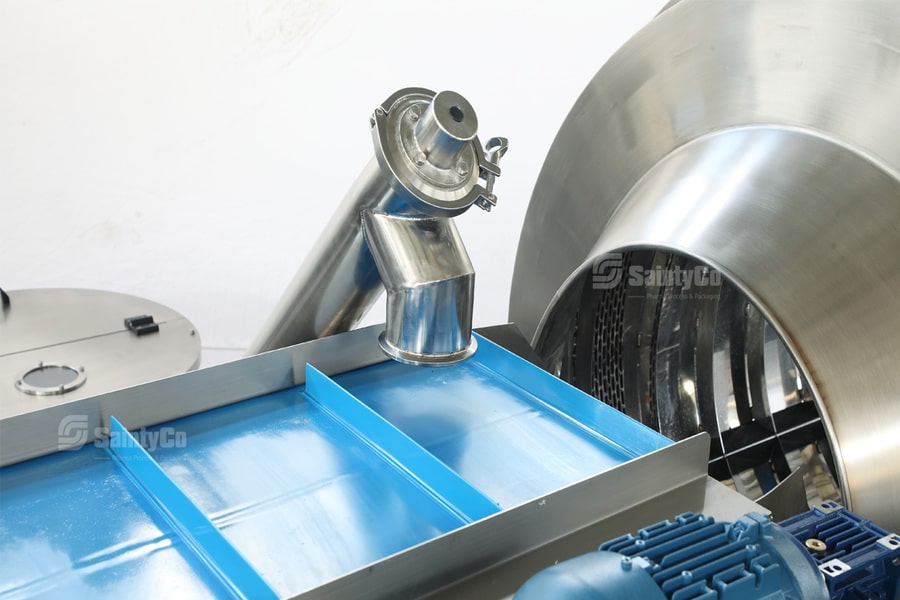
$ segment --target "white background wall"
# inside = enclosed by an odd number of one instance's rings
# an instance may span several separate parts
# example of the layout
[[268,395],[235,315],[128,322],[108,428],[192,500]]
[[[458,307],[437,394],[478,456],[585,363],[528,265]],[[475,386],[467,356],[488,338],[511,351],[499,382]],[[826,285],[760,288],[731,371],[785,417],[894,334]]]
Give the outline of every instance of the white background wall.
[[[456,90],[466,96],[478,112],[481,139],[504,134],[512,143],[496,189],[501,203],[490,215],[474,208],[457,220],[477,272],[475,325],[506,322],[510,282],[519,233],[533,185],[554,136],[578,94],[606,59],[661,8],[664,0],[626,0],[529,2],[461,0],[451,2],[284,0],[237,1],[3,0],[0,4],[0,288],[85,287],[132,293],[169,305],[195,322],[202,336],[206,365],[237,355],[249,345],[329,216],[372,152],[367,116],[391,92],[409,86]],[[375,307],[366,322],[383,321],[383,307]]]

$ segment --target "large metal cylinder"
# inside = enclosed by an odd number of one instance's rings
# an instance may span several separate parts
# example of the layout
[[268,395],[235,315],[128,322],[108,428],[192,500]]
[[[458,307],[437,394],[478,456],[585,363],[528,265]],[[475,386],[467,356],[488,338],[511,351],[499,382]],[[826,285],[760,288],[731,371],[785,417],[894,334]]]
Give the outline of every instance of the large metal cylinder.
[[888,529],[900,529],[900,269],[900,141],[895,123],[900,97],[900,4],[893,1],[762,0],[723,2],[683,0],[667,8],[631,40],[597,73],[576,103],[554,142],[535,188],[519,244],[509,315],[528,336],[553,371],[674,438],[705,430],[714,436],[710,468],[753,497],[769,491],[795,469],[803,471],[812,495],[832,496]]

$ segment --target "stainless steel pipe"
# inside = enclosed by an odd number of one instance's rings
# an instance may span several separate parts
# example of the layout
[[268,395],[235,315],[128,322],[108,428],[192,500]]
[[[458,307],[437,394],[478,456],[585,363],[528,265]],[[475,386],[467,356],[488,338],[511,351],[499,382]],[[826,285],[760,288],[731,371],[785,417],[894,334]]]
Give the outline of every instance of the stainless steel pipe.
[[[711,432],[718,456],[731,470],[724,475],[738,487],[751,481],[764,492],[795,467],[815,479],[823,467],[832,474],[844,504],[888,529],[900,530],[900,271],[900,139],[894,125],[900,95],[900,4],[894,1],[778,0],[719,2],[684,0],[672,3],[604,65],[576,103],[553,144],[535,188],[521,236],[511,296],[510,317],[530,337],[550,368],[676,438],[700,429]],[[722,274],[721,286],[705,287],[653,276],[702,272]],[[790,462],[795,451],[819,456]],[[759,448],[772,448],[772,455],[750,455]],[[809,446],[794,449],[798,432]],[[740,442],[741,436],[759,442],[751,447]]]
[[[374,111],[370,121],[376,153],[345,197],[323,233],[289,285],[249,352],[254,354],[346,331],[355,327],[387,285],[389,290],[387,328],[381,344],[390,357],[410,363],[441,364],[463,359],[474,351],[471,324],[474,271],[451,218],[475,204],[488,210],[497,201],[492,191],[494,179],[501,174],[497,163],[507,144],[498,137],[489,142],[487,156],[477,140],[477,115],[467,100],[453,91],[435,93],[422,88],[406,88],[395,93]],[[363,216],[368,215],[369,230],[364,234]]]
[[414,364],[445,364],[464,359],[475,351],[476,345],[471,336],[475,273],[455,224],[451,219],[422,216],[410,217],[367,211],[364,215],[364,232],[387,292],[387,308],[386,329],[378,340],[386,354],[399,361]]
[[359,222],[362,207],[391,208],[402,207],[375,159],[372,158],[338,207],[325,229],[289,284],[267,322],[251,346],[247,354],[255,354],[334,334],[354,328],[382,292],[380,277],[365,242]]

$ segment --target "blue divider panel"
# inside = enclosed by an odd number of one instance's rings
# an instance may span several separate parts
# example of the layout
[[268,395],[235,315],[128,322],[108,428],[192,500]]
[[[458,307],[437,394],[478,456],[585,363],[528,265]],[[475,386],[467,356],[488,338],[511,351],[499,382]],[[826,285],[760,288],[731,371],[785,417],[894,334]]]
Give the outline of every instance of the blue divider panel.
[[480,337],[478,352],[466,362],[441,368],[411,367],[390,361],[330,378],[308,365],[307,384],[130,433],[113,418],[108,449],[121,471],[97,448],[61,453],[0,470],[0,597],[72,596],[223,597],[291,597],[385,557],[515,505],[532,500],[671,443],[663,437]]
[[471,522],[498,512],[498,506],[420,446],[311,365],[306,366],[306,391],[313,401],[346,425],[362,440],[369,444],[387,460],[445,504],[448,510],[459,516],[462,521]]
[[114,461],[154,506],[207,568],[218,578],[233,597],[264,600],[278,597],[270,587],[225,538],[221,532],[165,473],[115,417],[111,417],[110,430],[112,439],[119,442],[107,445],[107,452],[112,456]]
[[468,521],[435,497],[327,411],[322,409],[303,388],[295,388],[169,423],[169,427],[186,435],[186,448],[160,447],[149,453],[272,586],[283,597],[294,595],[345,573],[464,525]]
[[672,443],[668,439],[483,338],[478,338],[479,349],[472,359],[454,365],[431,368],[410,366],[391,361],[336,376],[334,380],[504,508],[515,506]]
[[180,539],[167,522],[158,518],[152,506],[114,465],[103,450],[91,444],[77,451],[66,451],[0,469],[0,598],[199,598],[221,598],[228,592]]

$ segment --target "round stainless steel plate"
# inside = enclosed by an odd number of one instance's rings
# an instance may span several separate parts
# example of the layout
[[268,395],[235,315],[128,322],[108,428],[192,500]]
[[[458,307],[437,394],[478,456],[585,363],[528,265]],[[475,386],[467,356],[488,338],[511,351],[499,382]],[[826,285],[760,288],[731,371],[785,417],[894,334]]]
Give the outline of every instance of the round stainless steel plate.
[[[0,395],[4,400],[0,405],[0,419],[32,411],[37,407],[72,401],[188,371],[199,366],[200,338],[191,322],[170,308],[146,299],[114,292],[79,289],[29,289],[9,291],[10,304],[0,312]],[[139,336],[126,327],[124,319],[149,314],[160,327],[157,332]]]

